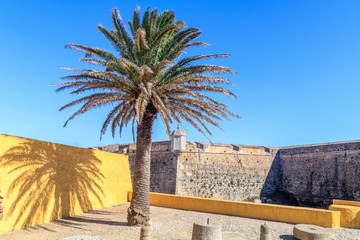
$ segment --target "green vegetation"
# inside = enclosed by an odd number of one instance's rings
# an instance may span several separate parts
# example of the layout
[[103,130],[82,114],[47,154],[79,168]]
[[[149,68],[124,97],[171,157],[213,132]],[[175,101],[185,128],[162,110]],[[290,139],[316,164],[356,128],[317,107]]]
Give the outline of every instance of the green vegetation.
[[186,120],[200,132],[207,136],[212,134],[206,124],[221,127],[216,121],[222,118],[230,119],[230,116],[239,117],[229,111],[225,105],[204,94],[208,92],[214,92],[236,97],[233,93],[217,84],[230,84],[228,79],[211,74],[216,73],[235,73],[228,68],[214,65],[194,64],[197,60],[204,60],[210,58],[229,57],[225,54],[199,55],[180,58],[187,48],[199,46],[205,46],[209,44],[194,41],[201,35],[198,28],[187,28],[183,21],[176,21],[174,12],[170,11],[159,13],[156,9],[151,11],[147,8],[141,19],[139,7],[135,9],[132,20],[128,22],[130,31],[127,30],[118,9],[114,8],[112,12],[112,20],[114,29],[109,30],[99,24],[98,29],[114,47],[114,53],[97,48],[76,44],[70,44],[65,47],[86,53],[82,61],[99,66],[104,70],[66,68],[80,73],[63,77],[67,81],[59,84],[57,91],[72,90],[71,94],[86,94],[86,95],[63,106],[61,110],[80,104],[82,105],[66,122],[89,110],[103,106],[112,106],[102,126],[101,135],[110,127],[114,137],[117,129],[121,130],[130,123],[136,131],[136,156],[133,183],[133,196],[128,213],[128,224],[140,226],[148,225],[149,217],[150,154],[152,138],[152,128],[156,117],[159,115],[166,127],[167,132],[170,133],[170,124],[174,121],[181,123]]

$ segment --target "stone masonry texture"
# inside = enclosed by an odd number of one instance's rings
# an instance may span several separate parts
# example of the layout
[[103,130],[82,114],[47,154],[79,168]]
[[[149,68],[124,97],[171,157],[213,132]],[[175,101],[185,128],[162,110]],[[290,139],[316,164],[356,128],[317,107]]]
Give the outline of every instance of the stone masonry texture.
[[[186,150],[171,150],[171,140],[154,142],[152,149],[151,172],[151,191],[155,192],[177,194],[181,195],[230,200],[240,200],[251,201],[257,198],[261,198],[263,202],[300,206],[306,206],[326,208],[330,205],[332,199],[360,200],[360,141],[355,141],[308,145],[278,148],[273,147],[253,146],[230,144],[215,144],[186,141]],[[97,147],[101,150],[128,154],[131,167],[137,151],[134,144],[122,144]]]
[[332,199],[340,199],[358,201],[360,200],[360,142],[348,142],[346,143],[338,143],[323,145],[317,145],[294,147],[279,150],[279,156],[282,167],[282,178],[280,182],[282,191],[292,196],[296,200],[298,205],[303,206],[311,206],[326,207],[330,205]]

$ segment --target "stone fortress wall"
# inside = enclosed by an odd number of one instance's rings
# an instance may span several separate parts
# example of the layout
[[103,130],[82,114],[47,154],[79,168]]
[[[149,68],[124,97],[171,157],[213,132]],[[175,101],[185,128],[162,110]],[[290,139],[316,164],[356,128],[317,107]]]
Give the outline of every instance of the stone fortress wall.
[[[171,151],[171,140],[153,142],[151,161],[151,192],[178,194],[185,196],[193,196],[231,200],[250,200],[259,196],[267,176],[274,157],[274,150],[269,148],[253,146],[218,144],[214,144],[194,142],[186,142],[186,149]],[[128,155],[131,168],[133,168],[136,153],[135,144],[127,144],[123,145],[113,145],[97,147],[104,151],[124,153]]]
[[339,199],[360,201],[360,141],[349,141],[347,142],[340,142],[299,146],[280,148],[273,162],[273,173],[269,175],[267,183],[270,185],[265,184],[263,194],[276,199],[281,203],[280,201],[289,202],[293,205],[305,206],[326,207],[330,205],[332,199]]
[[[159,141],[154,142],[152,148],[151,177],[151,191],[155,192],[177,194],[183,195],[230,200],[253,200],[261,197],[263,202],[271,202],[281,204],[300,206],[327,207],[331,202],[331,198],[360,201],[360,141],[355,141],[309,145],[277,148],[273,147],[239,145],[235,144],[216,144],[186,141],[185,133],[179,129],[173,132],[171,140]],[[135,144],[123,144],[99,147],[101,150],[128,154],[131,167],[134,161],[136,150]]]
[[177,160],[177,178],[176,193],[181,195],[190,196],[194,196],[230,200],[250,200],[259,196],[274,157],[270,149],[262,147],[252,146],[228,145],[214,145],[199,143],[188,142],[186,151],[182,151]]

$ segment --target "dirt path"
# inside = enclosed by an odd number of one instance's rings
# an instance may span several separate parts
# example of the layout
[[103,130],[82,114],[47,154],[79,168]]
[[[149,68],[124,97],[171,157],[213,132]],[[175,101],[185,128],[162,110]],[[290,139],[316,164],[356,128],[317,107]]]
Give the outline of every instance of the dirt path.
[[[157,207],[151,207],[151,223],[153,240],[191,240],[191,235],[193,223],[205,223],[208,217],[213,224],[222,224],[223,240],[259,240],[260,225],[266,222],[272,230],[272,235],[273,239],[292,240],[292,234],[293,224],[284,223],[253,219],[188,211]],[[128,207],[128,203],[116,206],[105,208],[85,213],[64,219],[58,220],[11,232],[0,234],[0,240],[27,240],[31,239],[42,240],[59,240],[67,236],[84,235],[98,236],[102,240],[139,240],[140,236],[140,228],[134,227],[128,227],[126,224],[126,211]],[[331,232],[331,239],[336,240],[360,240],[360,229],[340,229],[329,229]]]

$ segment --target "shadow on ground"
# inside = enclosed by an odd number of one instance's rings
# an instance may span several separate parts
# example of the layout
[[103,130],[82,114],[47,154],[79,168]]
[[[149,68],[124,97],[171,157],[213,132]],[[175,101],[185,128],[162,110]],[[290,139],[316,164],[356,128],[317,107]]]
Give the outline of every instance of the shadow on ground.
[[282,240],[294,240],[295,238],[294,239],[293,235],[281,235],[278,237]]
[[66,218],[59,220],[55,220],[52,222],[60,224],[79,225],[82,223],[88,223],[101,224],[117,226],[128,226],[126,222],[111,221],[107,220],[94,219],[82,217],[68,217],[70,218]]

